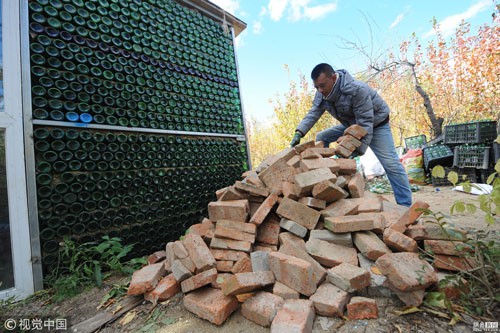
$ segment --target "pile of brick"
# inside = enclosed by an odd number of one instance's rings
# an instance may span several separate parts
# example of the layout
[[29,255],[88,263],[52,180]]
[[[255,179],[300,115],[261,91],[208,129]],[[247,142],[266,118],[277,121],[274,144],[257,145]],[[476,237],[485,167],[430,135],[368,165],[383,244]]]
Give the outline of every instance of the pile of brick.
[[[256,171],[245,172],[243,180],[216,192],[218,200],[208,204],[208,217],[198,224],[191,226],[182,240],[168,243],[165,251],[156,252],[149,257],[149,265],[135,272],[128,290],[129,295],[144,294],[145,299],[154,303],[166,300],[180,292],[184,293],[184,304],[187,310],[217,325],[221,325],[239,306],[244,317],[262,326],[270,326],[273,332],[297,331],[310,332],[315,315],[343,317],[345,310],[349,319],[378,318],[378,312],[375,297],[396,295],[407,305],[421,305],[426,290],[446,277],[436,274],[436,268],[453,269],[469,264],[458,249],[457,241],[465,241],[466,234],[459,230],[448,232],[435,224],[425,224],[418,220],[422,212],[417,208],[428,208],[427,204],[418,201],[410,209],[387,202],[370,193],[365,193],[363,176],[357,171],[355,159],[331,158],[339,148],[321,148],[312,141],[287,149],[265,161]],[[422,239],[426,249],[440,256],[433,266],[419,257],[417,243]]]

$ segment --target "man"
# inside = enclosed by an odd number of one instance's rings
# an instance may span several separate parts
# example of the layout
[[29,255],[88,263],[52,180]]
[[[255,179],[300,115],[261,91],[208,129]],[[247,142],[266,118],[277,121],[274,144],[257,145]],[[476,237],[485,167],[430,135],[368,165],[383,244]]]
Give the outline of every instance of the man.
[[368,146],[373,150],[383,167],[391,184],[396,201],[399,205],[411,206],[412,200],[412,193],[406,173],[395,150],[393,139],[389,124],[389,116],[390,110],[388,106],[378,93],[364,82],[356,80],[345,70],[334,71],[330,64],[323,63],[316,66],[310,75],[317,90],[314,98],[312,108],[297,127],[296,132],[291,142],[292,147],[298,144],[300,140],[314,125],[326,110],[341,123],[317,134],[316,141],[323,141],[326,148],[332,142],[341,141],[345,129],[353,124],[357,124],[364,128],[368,133],[361,141],[361,146],[353,153],[363,156]]

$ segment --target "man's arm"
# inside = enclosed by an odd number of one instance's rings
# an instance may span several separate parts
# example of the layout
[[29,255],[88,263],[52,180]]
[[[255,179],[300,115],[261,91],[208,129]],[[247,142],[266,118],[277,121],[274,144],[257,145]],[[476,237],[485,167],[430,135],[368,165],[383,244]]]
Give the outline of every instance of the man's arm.
[[352,99],[354,116],[357,124],[364,128],[368,133],[361,141],[361,146],[355,150],[361,155],[365,153],[371,141],[373,136],[374,114],[373,106],[372,101],[370,95],[370,91],[365,84],[361,84],[358,90]]

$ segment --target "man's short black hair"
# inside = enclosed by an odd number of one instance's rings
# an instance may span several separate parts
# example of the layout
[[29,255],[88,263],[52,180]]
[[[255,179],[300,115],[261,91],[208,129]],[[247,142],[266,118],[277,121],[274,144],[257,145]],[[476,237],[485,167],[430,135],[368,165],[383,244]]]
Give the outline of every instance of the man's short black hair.
[[321,63],[317,65],[316,65],[313,70],[312,69],[311,76],[312,80],[316,80],[320,75],[322,73],[326,74],[328,76],[332,76],[334,73],[332,66],[326,63]]

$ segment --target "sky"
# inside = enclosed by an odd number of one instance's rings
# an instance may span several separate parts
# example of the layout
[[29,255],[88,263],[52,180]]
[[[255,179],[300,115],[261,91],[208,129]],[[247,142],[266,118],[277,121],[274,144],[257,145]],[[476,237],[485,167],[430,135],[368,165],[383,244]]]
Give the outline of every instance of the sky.
[[452,36],[462,19],[469,22],[473,31],[485,23],[491,23],[496,0],[335,0],[209,0],[246,23],[247,27],[236,39],[236,50],[243,107],[247,120],[254,119],[265,123],[273,114],[273,108],[270,102],[288,91],[290,81],[298,81],[300,72],[310,81],[310,72],[316,64],[324,62],[330,63],[336,69],[345,69],[354,74],[366,68],[367,58],[348,45],[353,42],[364,47],[366,53],[374,57],[380,56],[388,49],[396,48],[414,32],[424,46],[434,38],[432,24],[433,18],[437,21],[444,36]]

